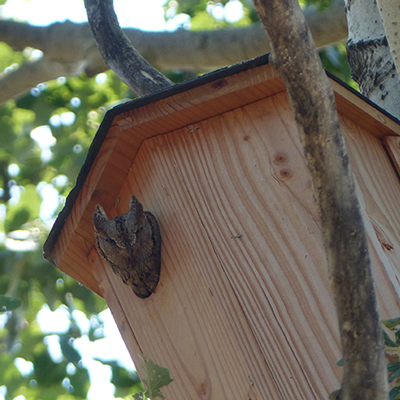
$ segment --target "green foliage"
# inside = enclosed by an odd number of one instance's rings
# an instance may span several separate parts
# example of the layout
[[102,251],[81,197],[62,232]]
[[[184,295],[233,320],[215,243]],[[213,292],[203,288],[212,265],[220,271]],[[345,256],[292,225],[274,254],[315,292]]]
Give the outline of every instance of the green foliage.
[[386,357],[389,362],[387,367],[388,371],[389,378],[389,382],[395,382],[395,384],[390,391],[389,396],[389,400],[400,399],[400,318],[396,318],[383,321],[384,326],[388,329],[388,332],[385,331],[383,332],[386,349]]
[[36,382],[40,385],[44,387],[50,387],[53,385],[61,384],[64,377],[64,370],[60,364],[53,362],[46,348],[42,350],[39,354],[34,354],[33,359],[34,371],[34,375]]
[[147,398],[149,398],[153,400],[157,398],[165,398],[162,394],[160,389],[173,381],[170,375],[168,368],[162,367],[154,362],[148,357],[140,353],[140,356],[144,362],[142,366],[146,377],[143,381],[143,383],[147,388],[145,392],[141,392],[137,393],[133,396],[135,400],[141,400]]
[[[0,42],[0,71],[4,71],[7,72],[13,69],[17,65],[22,63],[27,59],[23,52],[17,52],[12,49],[9,45],[3,42]],[[6,3],[4,2],[8,0],[1,0],[0,5]]]
[[39,210],[41,205],[41,199],[38,193],[37,194],[36,186],[32,184],[27,184],[29,185],[24,186],[24,190],[21,193],[20,198],[17,204],[12,204],[8,206],[7,211],[7,218],[5,222],[5,229],[6,233],[19,229],[25,224],[37,217],[37,210]]
[[[91,326],[89,332],[83,334],[73,317],[73,311],[81,311],[92,321],[97,319],[96,315],[106,308],[105,301],[45,261],[41,250],[52,220],[60,210],[64,200],[73,186],[92,140],[108,106],[133,95],[110,71],[99,79],[83,77],[60,79],[40,85],[35,90],[18,100],[9,102],[0,109],[0,217],[0,295],[8,294],[11,299],[0,296],[0,306],[14,311],[0,314],[3,318],[0,322],[0,384],[7,388],[6,400],[22,394],[27,399],[68,399],[86,398],[90,383],[89,373],[82,364],[81,355],[74,345],[74,341],[87,334],[89,340],[94,341],[102,337],[99,326]],[[53,311],[63,306],[70,317],[70,326],[66,333],[43,334],[36,320],[38,312],[46,305]],[[0,44],[0,61],[3,67],[26,60],[24,53],[12,51],[8,46]],[[31,135],[32,130],[45,126],[39,134],[50,133],[51,144],[47,146],[47,157],[45,151]],[[60,345],[61,359],[53,359],[46,342],[50,336],[56,336]],[[51,212],[42,203],[49,197],[45,189],[52,189],[55,199]],[[22,360],[32,366],[30,373],[23,373],[16,367],[15,360]],[[119,376],[129,373],[120,367]],[[74,365],[74,372],[70,373],[70,365]],[[43,217],[43,211],[47,211],[47,216]],[[117,386],[121,381],[115,380]],[[14,166],[13,174],[10,167]]]
[[344,43],[340,43],[340,44],[333,46],[327,48],[319,51],[320,58],[325,69],[332,73],[337,77],[356,89],[358,89],[357,85],[351,78],[351,71],[347,61],[347,54],[346,47]]
[[22,303],[21,299],[16,298],[9,296],[4,295],[0,295],[0,312],[3,312],[10,311],[14,310],[22,305]]
[[315,6],[319,12],[325,11],[327,9],[332,5],[332,1],[334,0],[299,0],[300,6],[303,8],[311,6]]
[[[245,2],[242,2],[243,14],[239,20],[233,22],[229,22],[224,15],[223,10],[230,0],[213,1],[205,0],[180,0],[167,3],[174,6],[174,10],[172,18],[177,14],[187,14],[190,18],[190,30],[210,30],[231,27],[247,26],[256,21],[258,21],[258,18],[253,8],[249,8]],[[214,13],[215,9],[219,9],[219,13]],[[168,10],[165,15],[169,15]]]

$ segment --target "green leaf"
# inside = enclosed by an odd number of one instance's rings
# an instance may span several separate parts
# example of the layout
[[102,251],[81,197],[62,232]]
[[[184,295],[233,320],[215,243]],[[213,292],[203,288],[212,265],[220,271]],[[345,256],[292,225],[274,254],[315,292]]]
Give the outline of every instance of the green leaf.
[[389,393],[389,400],[397,400],[399,398],[400,392],[400,387],[398,386],[396,386],[392,388]]
[[70,341],[71,337],[68,335],[61,335],[59,336],[60,346],[63,354],[68,361],[72,363],[76,366],[78,365],[79,361],[81,361],[81,357],[78,351],[72,346]]
[[141,381],[139,376],[137,372],[133,372],[133,373],[122,367],[120,367],[117,361],[108,361],[102,360],[96,357],[95,360],[100,362],[104,365],[110,366],[112,370],[112,375],[111,382],[114,386],[122,388],[131,388],[132,386],[139,385],[141,386]]
[[390,329],[394,329],[397,325],[400,325],[400,317],[391,319],[385,320],[382,321],[382,322],[386,327]]
[[10,296],[2,295],[0,295],[0,312],[4,312],[13,310],[21,306],[22,304],[22,300],[18,298],[14,298]]
[[399,344],[393,341],[385,331],[383,331],[383,337],[385,345],[389,347],[398,347],[399,345]]
[[22,225],[26,223],[30,220],[33,220],[39,216],[40,208],[42,200],[36,190],[36,186],[32,184],[28,184],[21,192],[19,203],[15,205],[9,205],[8,207],[6,219],[6,231],[9,232],[15,230],[21,229]]
[[146,396],[153,400],[158,397],[163,399],[165,398],[162,394],[160,389],[173,381],[170,375],[168,368],[162,367],[154,362],[148,357],[142,354],[138,355],[143,359],[144,363],[142,367],[145,373],[146,379],[143,379],[143,383],[147,388],[145,395]]
[[65,371],[63,366],[54,362],[50,357],[46,349],[40,353],[34,355],[33,360],[35,377],[38,384],[44,387],[48,388],[56,384],[61,384],[62,381],[65,375]]
[[391,382],[400,375],[400,362],[394,362],[389,364],[388,363],[387,368],[388,372],[392,374],[390,376],[389,378],[389,382]]
[[315,5],[318,11],[321,12],[325,10],[331,6],[332,2],[332,0],[308,0],[305,2],[307,6],[314,5]]
[[137,373],[131,373],[126,369],[119,366],[118,366],[116,362],[112,367],[112,374],[111,383],[115,385],[114,386],[122,388],[130,388],[135,385],[139,384],[141,382],[139,377]]
[[75,400],[77,397],[85,399],[87,398],[87,393],[90,387],[90,382],[89,373],[87,369],[82,367],[78,367],[73,375],[69,376],[71,386],[75,389],[73,390],[74,398]]

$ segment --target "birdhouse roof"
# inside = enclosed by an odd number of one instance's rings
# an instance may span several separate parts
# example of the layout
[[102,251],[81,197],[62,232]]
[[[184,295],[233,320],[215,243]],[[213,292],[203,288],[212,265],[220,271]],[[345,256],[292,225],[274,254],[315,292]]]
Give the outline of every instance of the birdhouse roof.
[[[90,147],[86,160],[78,176],[76,185],[67,198],[64,208],[60,213],[44,245],[44,257],[49,261],[94,291],[101,293],[86,264],[85,259],[94,245],[93,230],[86,227],[92,226],[92,215],[95,204],[100,203],[106,209],[112,209],[124,180],[130,169],[142,142],[146,139],[184,127],[195,130],[198,122],[285,91],[284,83],[274,68],[268,64],[268,55],[216,71],[157,92],[117,106],[107,112]],[[400,125],[396,119],[332,75],[328,73],[334,92],[339,113],[379,137],[400,135]],[[73,242],[84,254],[80,255],[74,250],[69,250]]]

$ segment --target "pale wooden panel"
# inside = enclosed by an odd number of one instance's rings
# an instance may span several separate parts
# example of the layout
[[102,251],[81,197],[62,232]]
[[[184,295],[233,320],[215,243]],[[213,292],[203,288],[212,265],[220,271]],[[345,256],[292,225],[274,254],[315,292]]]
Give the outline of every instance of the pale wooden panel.
[[399,175],[400,173],[400,139],[399,137],[391,136],[386,136],[384,142],[385,146],[389,153],[398,173]]
[[[199,393],[210,399],[254,398],[326,398],[329,392],[338,387],[340,370],[335,364],[340,357],[335,315],[327,289],[327,271],[320,233],[316,221],[316,212],[297,135],[288,131],[290,125],[285,114],[278,114],[273,100],[264,100],[261,105],[252,105],[199,124],[200,128],[192,133],[185,129],[146,141],[143,145],[127,182],[120,194],[119,213],[127,211],[129,197],[134,192],[159,219],[163,237],[163,267],[160,286],[149,300],[150,307],[122,291],[124,286],[110,275],[113,285],[120,285],[118,300],[109,293],[103,293],[111,308],[133,310],[128,317],[133,332],[143,351],[170,368],[177,382],[165,391],[169,398],[202,398]],[[253,120],[252,126],[243,123],[243,117]],[[194,390],[182,394],[178,390]],[[202,363],[196,358],[202,353]],[[277,98],[279,105],[284,100]]]
[[99,288],[97,283],[94,278],[93,271],[88,267],[87,260],[82,259],[77,252],[69,252],[65,253],[61,261],[58,266],[59,269],[78,281],[85,286],[99,295],[101,295],[101,292]]
[[[239,387],[260,391],[245,395],[254,398],[281,398],[285,399],[308,398],[325,399],[331,391],[339,386],[340,369],[334,365],[341,356],[334,309],[329,294],[328,275],[316,208],[301,147],[285,93],[195,124],[196,130],[186,128],[146,141],[143,145],[126,183],[119,194],[120,201],[112,216],[127,211],[130,195],[134,192],[159,219],[163,237],[163,266],[160,285],[153,296],[144,305],[107,269],[101,280],[111,279],[112,287],[100,284],[127,341],[132,344],[131,353],[136,363],[138,348],[170,368],[177,382],[165,390],[169,398],[197,398],[224,399],[239,398]],[[365,218],[372,248],[372,256],[382,315],[386,318],[400,315],[397,290],[392,283],[396,273],[392,249],[387,256],[376,232],[381,219],[393,233],[399,225],[399,213],[395,206],[381,206],[385,198],[395,198],[400,194],[397,178],[377,138],[355,127],[348,139],[353,170],[363,196],[362,203],[369,216]],[[238,362],[244,369],[221,376],[216,372]],[[349,132],[352,124],[348,119],[341,119],[345,130]],[[238,359],[232,361],[232,347]],[[202,363],[197,358],[198,352],[202,352]],[[238,388],[231,386],[233,381],[238,383]],[[205,365],[217,368],[209,370]]]
[[[250,103],[283,91],[284,86],[275,69],[268,64],[258,67],[194,88],[116,116],[110,128],[78,198],[60,236],[61,241],[54,250],[51,259],[57,266],[67,248],[70,238],[75,232],[93,242],[90,237],[92,233],[91,215],[95,204],[100,200],[106,210],[113,209],[116,198],[115,194],[119,192],[135,156],[143,140],[187,125],[189,130],[197,128],[196,122]],[[332,81],[336,94],[339,111],[366,127],[378,137],[393,133],[390,129],[399,132],[398,126],[385,116],[336,83]],[[367,113],[363,113],[362,109],[366,109]]]
[[338,112],[343,116],[354,122],[361,127],[371,132],[376,136],[382,138],[385,136],[395,134],[400,135],[400,126],[390,118],[341,85],[331,79],[330,81],[335,94]]
[[[142,107],[133,109],[132,111],[120,114],[115,118],[122,130],[141,125],[157,133],[164,133],[217,114],[247,104],[283,91],[285,87],[277,72],[272,66],[267,64],[229,76],[177,94]],[[145,130],[142,138],[149,138]]]
[[301,148],[287,103],[282,107],[286,97],[282,94],[200,123],[200,129],[190,135],[181,133],[171,142],[183,179],[220,261],[244,312],[269,368],[273,374],[280,392],[285,394],[285,398],[326,398],[330,390],[338,386],[338,368],[334,365],[340,357],[335,315],[328,291],[327,270],[320,232],[316,223],[317,213]]
[[[69,249],[69,242],[75,231],[83,237],[86,231],[90,236],[93,231],[91,217],[95,205],[100,202],[106,211],[113,209],[117,194],[120,190],[137,152],[143,140],[158,134],[167,132],[177,127],[222,111],[230,107],[244,104],[285,89],[275,69],[268,64],[260,67],[231,76],[175,95],[117,116],[110,127],[95,161],[91,167],[90,172],[58,239],[59,243],[53,248],[52,254],[49,260],[58,267],[65,251],[77,252],[76,248]],[[258,84],[259,87],[246,93],[245,89]],[[84,221],[90,221],[88,225],[81,220],[85,213]],[[84,263],[86,254],[80,254]],[[63,269],[68,271],[69,266],[64,264]],[[90,244],[95,241],[92,237]],[[93,287],[93,281],[89,287]],[[222,95],[223,99],[219,100]]]
[[139,140],[133,137],[126,140],[127,135],[120,132],[118,126],[112,125],[109,130],[107,137],[104,141],[88,176],[68,217],[52,251],[52,262],[59,268],[90,289],[99,294],[100,290],[90,268],[88,268],[86,257],[94,244],[93,227],[93,219],[92,214],[97,204],[101,203],[106,210],[114,207],[116,196],[124,182],[132,164],[135,155],[141,144]]
[[[226,277],[219,267],[220,263],[199,219],[191,200],[177,175],[173,160],[162,157],[162,152],[167,147],[159,148],[161,138],[150,143],[146,142],[135,164],[135,169],[130,176],[126,191],[121,192],[118,213],[125,212],[132,192],[136,193],[146,208],[154,212],[160,223],[163,240],[161,281],[154,295],[142,301],[107,268],[101,272],[97,263],[96,270],[104,296],[114,315],[124,338],[132,347],[128,346],[135,362],[139,365],[137,350],[150,356],[157,362],[169,368],[175,381],[164,390],[166,398],[183,399],[245,399],[280,398],[279,394],[247,323]],[[212,281],[204,272],[204,264],[209,265],[213,272]],[[161,157],[156,159],[149,157],[157,149]],[[154,170],[151,181],[147,179],[149,170]],[[153,183],[159,190],[151,194]],[[237,336],[233,329],[240,332],[241,336]],[[221,305],[222,294],[226,297]]]
[[400,209],[399,205],[400,193],[400,182],[391,162],[379,139],[347,119],[342,118],[341,123],[346,136],[346,143],[350,157],[352,170],[356,178],[358,186],[358,196],[368,218],[364,219],[369,237],[374,265],[374,278],[377,285],[380,308],[382,318],[391,318],[400,316],[399,304],[400,290]]

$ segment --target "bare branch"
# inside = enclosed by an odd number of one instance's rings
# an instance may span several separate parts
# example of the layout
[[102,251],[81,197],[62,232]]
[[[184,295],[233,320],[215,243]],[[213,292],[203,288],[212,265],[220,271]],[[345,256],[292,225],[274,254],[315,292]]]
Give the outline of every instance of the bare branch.
[[[179,29],[173,32],[146,32],[135,29],[124,29],[125,33],[143,57],[159,70],[188,69],[202,71],[223,67],[270,52],[270,48],[267,37],[260,23],[248,27],[205,31],[190,31]],[[27,47],[37,48],[46,53],[48,57],[58,61],[67,60],[71,62],[91,58],[87,63],[88,70],[102,72],[107,69],[98,52],[89,28],[87,24],[75,24],[68,21],[64,23],[57,23],[44,27],[31,26],[26,24],[13,21],[0,21],[0,41],[4,41],[16,50],[21,50]],[[344,10],[343,0],[334,0],[332,6],[327,10],[321,13],[316,11],[315,7],[305,8],[304,13],[311,30],[317,47],[320,48],[347,40],[347,25]]]
[[120,27],[113,6],[113,0],[84,0],[90,26],[100,52],[103,58],[116,75],[136,93],[142,96],[173,85],[171,81],[158,71],[145,60],[133,46]]
[[[128,37],[143,57],[159,70],[190,70],[202,72],[219,68],[261,55],[270,51],[269,42],[261,24],[254,24],[250,27],[208,31],[189,31],[182,29],[172,32],[145,32],[135,29],[123,29]],[[69,22],[52,24],[46,27],[39,27],[13,21],[0,20],[0,40],[7,43],[16,50],[32,47],[43,51],[47,59],[61,64],[66,63],[69,71],[71,64],[80,67],[75,69],[77,75],[83,71],[89,76],[93,76],[108,69],[99,53],[88,25]],[[347,26],[342,0],[334,0],[332,5],[327,11],[320,13],[313,7],[307,8],[304,13],[311,28],[316,44],[319,48],[338,42],[345,41],[347,37]],[[38,81],[34,73],[24,77],[20,74],[11,79],[22,78],[24,83],[13,85],[4,82],[3,86],[8,85],[7,97],[1,92],[1,102],[18,97],[37,84],[54,79],[54,73],[59,71],[60,65],[54,71],[45,67],[40,76],[42,80]],[[9,80],[10,76],[5,74],[4,79]],[[20,86],[25,89],[20,92]],[[28,82],[28,77],[33,79]]]
[[81,62],[71,64],[61,63],[52,60],[45,56],[40,59],[33,62],[28,62],[24,64],[19,68],[11,72],[7,72],[1,80],[0,78],[0,105],[8,101],[8,100],[16,98],[30,91],[34,86],[32,82],[40,83],[55,79],[61,76],[68,77],[76,76],[79,72],[83,70]]
[[314,192],[320,211],[322,229],[327,252],[329,271],[335,304],[339,320],[344,364],[344,376],[342,386],[341,400],[387,400],[387,375],[383,347],[382,332],[371,270],[367,239],[359,203],[355,190],[355,185],[338,117],[332,89],[324,72],[308,27],[296,0],[254,0],[254,4],[273,45],[273,62],[285,82],[290,98],[292,107],[303,144],[311,176]]

